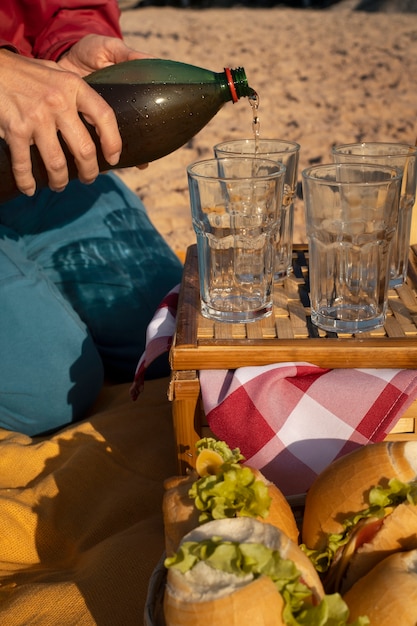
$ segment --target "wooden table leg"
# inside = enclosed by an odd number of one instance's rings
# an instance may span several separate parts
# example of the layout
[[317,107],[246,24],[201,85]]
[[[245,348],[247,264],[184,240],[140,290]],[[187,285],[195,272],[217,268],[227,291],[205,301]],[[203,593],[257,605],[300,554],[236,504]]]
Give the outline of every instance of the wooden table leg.
[[170,387],[170,398],[173,404],[172,409],[174,433],[176,445],[177,463],[177,470],[180,476],[186,474],[187,469],[195,467],[195,444],[201,437],[200,385],[196,371],[190,369],[189,371],[173,372]]

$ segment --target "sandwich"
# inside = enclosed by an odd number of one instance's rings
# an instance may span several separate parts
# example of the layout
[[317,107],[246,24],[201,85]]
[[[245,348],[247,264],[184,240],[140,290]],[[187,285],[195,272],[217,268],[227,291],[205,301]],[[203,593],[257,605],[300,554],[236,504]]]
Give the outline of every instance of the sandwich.
[[370,619],[370,623],[380,626],[391,626],[396,623],[402,626],[415,626],[417,622],[417,550],[394,553],[380,562],[367,574],[352,586],[350,590],[345,594],[344,599],[349,608],[351,618],[364,614]]
[[366,574],[380,561],[392,553],[417,548],[417,441],[394,441],[377,443],[361,447],[330,464],[316,479],[307,494],[302,529],[302,548],[312,561],[320,574],[326,591],[344,593],[359,579]]
[[197,444],[196,470],[183,477],[173,477],[165,481],[165,489],[162,505],[165,534],[165,549],[168,556],[176,551],[182,537],[195,527],[216,519],[239,517],[251,517],[275,525],[282,530],[294,541],[298,541],[299,532],[295,518],[290,506],[282,492],[272,483],[265,478],[260,471],[242,464],[243,458],[238,449],[231,450],[226,443],[212,438],[202,438]]
[[319,576],[309,560],[295,543],[276,527],[251,518],[241,517],[211,521],[193,530],[184,537],[176,554],[166,559],[167,577],[163,605],[166,626],[206,626],[210,624],[226,624],[230,626],[295,626],[299,625],[320,626],[340,626],[350,623],[362,626],[370,622],[364,616],[353,622],[349,622],[349,612],[346,604],[339,594],[325,595]]

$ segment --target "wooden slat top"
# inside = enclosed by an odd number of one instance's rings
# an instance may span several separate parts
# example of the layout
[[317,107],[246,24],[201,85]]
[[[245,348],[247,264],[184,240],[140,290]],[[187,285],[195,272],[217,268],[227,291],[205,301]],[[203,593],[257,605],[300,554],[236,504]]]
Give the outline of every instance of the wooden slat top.
[[195,244],[188,248],[179,300],[176,332],[170,356],[172,370],[229,369],[252,365],[265,365],[277,362],[306,361],[328,368],[417,368],[417,259],[414,251],[410,249],[409,273],[407,284],[389,291],[389,306],[386,324],[382,328],[355,336],[326,333],[312,324],[310,316],[308,288],[308,253],[305,245],[294,246],[292,275],[274,287],[274,309],[272,315],[259,321],[246,324],[235,324],[211,321],[201,315],[198,277],[197,248]]

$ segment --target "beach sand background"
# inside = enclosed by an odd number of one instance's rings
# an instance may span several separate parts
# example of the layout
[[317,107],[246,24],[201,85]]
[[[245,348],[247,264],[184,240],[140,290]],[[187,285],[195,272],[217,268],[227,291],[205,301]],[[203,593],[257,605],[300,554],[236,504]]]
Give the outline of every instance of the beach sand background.
[[[400,141],[414,144],[417,136],[417,13],[398,12],[399,4],[391,3],[395,11],[370,12],[355,10],[359,3],[354,0],[345,0],[331,5],[326,9],[294,9],[286,7],[254,8],[239,6],[203,8],[181,8],[169,6],[142,6],[122,12],[121,23],[127,44],[153,55],[196,65],[220,72],[225,66],[245,68],[249,83],[259,94],[260,137],[297,141],[301,145],[299,173],[310,164],[329,162],[332,144],[356,141]],[[252,109],[247,99],[241,99],[237,104],[227,103],[206,127],[186,145],[172,154],[150,164],[146,170],[131,168],[118,172],[123,180],[143,200],[152,221],[174,251],[181,252],[196,240],[191,223],[186,172],[186,166],[195,160],[212,157],[212,145],[226,139],[252,137]],[[305,236],[302,199],[296,199],[294,242],[305,242]]]

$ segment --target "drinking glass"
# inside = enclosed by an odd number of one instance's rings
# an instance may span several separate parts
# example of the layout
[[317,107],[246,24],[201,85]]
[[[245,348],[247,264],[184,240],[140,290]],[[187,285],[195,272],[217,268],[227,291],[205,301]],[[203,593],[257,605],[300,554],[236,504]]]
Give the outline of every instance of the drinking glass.
[[284,165],[286,169],[284,181],[284,188],[281,219],[281,224],[276,242],[276,252],[274,272],[274,280],[279,283],[292,272],[292,257],[294,222],[294,206],[296,193],[300,145],[294,142],[278,139],[239,139],[222,142],[214,146],[215,157],[242,156],[255,156],[273,160]]
[[408,263],[412,214],[416,194],[417,176],[417,147],[409,144],[384,142],[362,142],[334,146],[332,152],[334,161],[338,163],[356,162],[378,163],[382,165],[399,167],[403,172],[403,178],[400,199],[397,230],[394,242],[390,267],[390,287],[400,286],[406,280]]
[[282,164],[260,158],[232,157],[195,162],[187,167],[192,220],[197,239],[198,261],[202,315],[219,321],[236,322],[250,322],[269,315],[272,310],[272,291],[274,256],[274,240],[279,229],[285,168]]
[[306,225],[309,253],[309,269],[311,316],[312,322],[324,330],[352,334],[371,330],[383,325],[386,316],[391,247],[395,236],[397,222],[402,173],[401,169],[376,164],[354,163],[333,164],[309,167],[302,172],[303,192],[306,216]]

